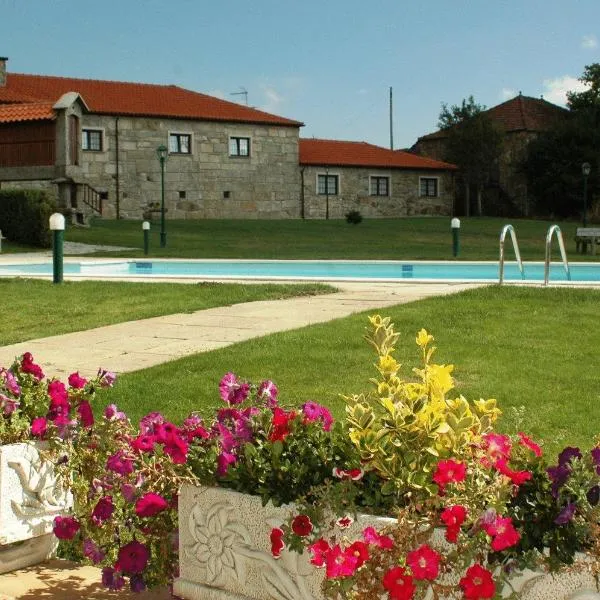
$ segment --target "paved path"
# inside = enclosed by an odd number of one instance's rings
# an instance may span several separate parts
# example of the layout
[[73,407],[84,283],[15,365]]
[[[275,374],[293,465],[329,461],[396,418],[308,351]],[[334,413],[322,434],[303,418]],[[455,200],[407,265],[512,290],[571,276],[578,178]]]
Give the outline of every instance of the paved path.
[[99,367],[117,372],[129,372],[163,363],[195,353],[209,351],[249,339],[347,316],[353,313],[382,308],[431,296],[449,294],[477,286],[473,284],[373,284],[335,283],[340,292],[325,295],[245,303],[188,313],[177,314],[124,323],[0,347],[0,366],[10,365],[15,357],[29,350],[48,375],[56,375],[62,378],[75,370],[86,376],[94,375]]

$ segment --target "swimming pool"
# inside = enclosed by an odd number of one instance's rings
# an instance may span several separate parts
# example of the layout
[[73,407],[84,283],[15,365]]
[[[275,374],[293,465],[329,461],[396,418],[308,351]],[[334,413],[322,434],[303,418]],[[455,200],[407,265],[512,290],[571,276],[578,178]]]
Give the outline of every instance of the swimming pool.
[[[418,261],[317,261],[237,260],[106,260],[90,259],[92,260],[64,261],[64,277],[108,278],[142,278],[218,280],[235,279],[345,281],[377,281],[381,282],[416,281],[451,281],[498,282],[498,262],[440,262]],[[0,264],[0,276],[52,277],[52,262]],[[540,262],[524,263],[524,278],[515,263],[508,261],[505,265],[505,282],[539,282],[544,280],[544,265]],[[600,283],[600,263],[572,263],[571,268],[571,282],[576,283]],[[550,267],[550,282],[566,282],[567,278],[562,263],[555,262]]]

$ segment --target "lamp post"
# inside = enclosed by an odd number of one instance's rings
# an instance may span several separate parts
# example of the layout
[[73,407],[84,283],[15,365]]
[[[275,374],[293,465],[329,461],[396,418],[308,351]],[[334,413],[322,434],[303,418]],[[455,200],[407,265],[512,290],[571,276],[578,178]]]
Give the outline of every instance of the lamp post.
[[454,217],[451,221],[451,226],[453,242],[453,256],[456,257],[459,255],[460,245],[459,235],[460,231],[460,219]]
[[584,162],[581,167],[582,171],[583,179],[583,227],[587,227],[587,180],[590,173],[591,169],[590,163]]
[[142,225],[143,233],[144,254],[148,256],[149,250],[149,242],[150,226],[150,222],[148,221],[143,221]]
[[64,253],[63,249],[64,243],[65,217],[60,213],[53,213],[49,219],[49,225],[50,229],[53,233],[53,283],[57,284],[63,282],[63,261]]
[[164,182],[165,164],[168,154],[168,150],[166,146],[161,144],[156,150],[161,168],[161,217],[160,240],[160,247],[162,248],[166,247],[165,213],[165,191]]

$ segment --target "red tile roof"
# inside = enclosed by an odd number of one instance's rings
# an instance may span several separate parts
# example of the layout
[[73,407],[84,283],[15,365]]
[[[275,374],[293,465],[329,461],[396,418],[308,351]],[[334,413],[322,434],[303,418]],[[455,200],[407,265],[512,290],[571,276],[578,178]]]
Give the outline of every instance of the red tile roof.
[[97,114],[179,118],[184,119],[256,123],[300,127],[302,123],[245,106],[181,88],[173,85],[160,85],[68,78],[8,73],[5,86],[0,87],[0,105],[4,102],[13,102],[20,97],[24,101],[30,101],[34,98],[40,101],[56,102],[64,93],[71,91],[78,92],[89,107],[91,112]]
[[[555,122],[568,114],[567,110],[542,99],[519,95],[514,98],[484,111],[505,133],[523,131],[538,132],[548,130]],[[444,129],[433,133],[422,136],[418,140],[443,139],[447,137],[447,133]]]
[[300,139],[299,150],[299,161],[301,165],[328,166],[344,166],[413,169],[444,170],[456,170],[456,166],[448,163],[427,158],[403,151],[395,151],[363,142],[315,139]]
[[47,120],[55,120],[55,114],[52,103],[25,103],[23,104],[0,104],[0,123],[6,123],[24,121]]

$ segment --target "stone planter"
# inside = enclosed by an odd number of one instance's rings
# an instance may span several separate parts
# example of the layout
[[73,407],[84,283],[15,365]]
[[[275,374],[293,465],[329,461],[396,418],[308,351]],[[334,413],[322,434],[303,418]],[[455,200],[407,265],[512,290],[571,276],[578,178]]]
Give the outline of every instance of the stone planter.
[[[321,585],[324,573],[308,564],[307,552],[301,555],[284,550],[279,560],[271,556],[269,535],[272,527],[280,525],[289,515],[290,507],[262,506],[260,498],[220,488],[196,487],[187,485],[182,488],[179,500],[179,527],[180,576],[175,580],[174,594],[188,600],[323,600]],[[600,600],[594,579],[584,568],[553,576],[543,572],[527,571],[510,582],[523,600]],[[383,526],[395,522],[391,519],[362,515],[345,533],[350,539],[359,538],[362,529],[368,525]],[[443,539],[443,532],[439,529],[431,543],[435,546],[446,543]]]
[[71,495],[65,492],[54,476],[53,464],[43,460],[39,452],[41,445],[32,443],[18,443],[0,446],[0,574],[40,562],[51,556],[55,549],[57,541],[52,532],[52,524],[55,516],[64,512],[71,504]]

